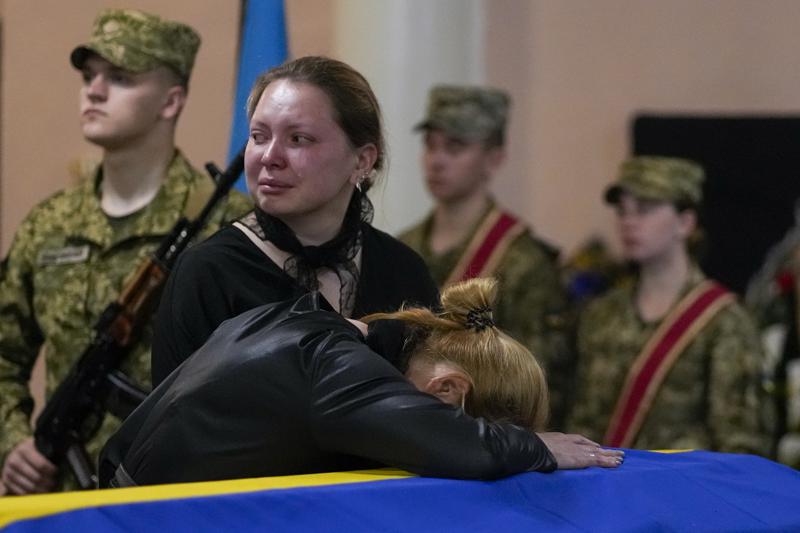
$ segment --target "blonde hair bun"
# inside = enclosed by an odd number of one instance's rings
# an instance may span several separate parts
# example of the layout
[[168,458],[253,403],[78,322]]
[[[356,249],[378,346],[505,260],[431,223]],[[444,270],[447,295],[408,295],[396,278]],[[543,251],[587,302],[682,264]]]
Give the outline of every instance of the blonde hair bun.
[[544,429],[549,412],[548,392],[544,373],[533,354],[524,346],[494,326],[492,310],[497,294],[498,282],[490,278],[475,278],[449,286],[442,293],[442,312],[436,313],[424,308],[410,308],[391,313],[381,313],[362,318],[366,322],[378,319],[399,319],[422,333],[409,348],[411,357],[436,362],[447,362],[462,370],[469,377],[473,390],[466,396],[465,410],[473,416],[481,416],[494,421],[507,421],[535,430]]
[[476,332],[480,332],[487,328],[494,328],[493,307],[497,294],[497,281],[492,278],[474,278],[447,287],[443,292],[442,296],[443,316],[459,323],[463,329],[473,330]]

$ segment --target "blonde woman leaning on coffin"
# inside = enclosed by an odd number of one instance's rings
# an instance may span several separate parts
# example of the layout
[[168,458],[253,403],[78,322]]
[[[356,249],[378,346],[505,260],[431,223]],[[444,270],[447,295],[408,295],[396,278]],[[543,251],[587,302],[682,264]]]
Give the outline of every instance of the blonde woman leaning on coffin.
[[[622,463],[622,452],[603,449],[583,436],[533,432],[543,429],[548,413],[547,388],[540,365],[527,349],[494,326],[491,311],[496,288],[493,280],[475,279],[450,287],[443,293],[441,314],[422,308],[365,317],[370,323],[392,318],[405,324],[406,330],[395,340],[391,328],[372,328],[365,338],[366,325],[342,318],[313,293],[283,302],[261,306],[223,323],[208,342],[164,381],[109,442],[101,462],[101,485],[123,486],[332,471],[392,465],[423,475],[463,478],[495,478],[529,470],[541,471],[592,466],[614,467]],[[388,362],[392,351],[409,356],[404,375]]]

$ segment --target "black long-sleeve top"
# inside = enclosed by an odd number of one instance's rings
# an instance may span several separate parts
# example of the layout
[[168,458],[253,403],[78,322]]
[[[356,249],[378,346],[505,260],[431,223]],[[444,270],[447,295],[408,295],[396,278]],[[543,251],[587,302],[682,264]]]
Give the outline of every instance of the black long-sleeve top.
[[[205,342],[222,322],[241,313],[262,305],[298,297],[306,291],[258,248],[236,227],[226,227],[206,241],[188,250],[180,257],[167,282],[155,322],[152,352],[152,381],[154,388]],[[412,250],[397,240],[367,224],[362,224],[361,265],[353,316],[357,318],[370,313],[395,311],[403,304],[433,307],[438,305],[438,289],[422,259]]]
[[317,310],[311,294],[297,300],[262,306],[223,323],[205,345],[167,378],[125,422],[117,434],[109,441],[101,459],[101,486],[108,483],[120,462],[136,484],[186,482],[370,468],[377,464],[390,465],[423,475],[460,478],[495,478],[528,470],[549,471],[556,467],[554,458],[538,436],[514,425],[472,418],[462,411],[418,390],[386,360],[368,348],[358,329],[334,312]]

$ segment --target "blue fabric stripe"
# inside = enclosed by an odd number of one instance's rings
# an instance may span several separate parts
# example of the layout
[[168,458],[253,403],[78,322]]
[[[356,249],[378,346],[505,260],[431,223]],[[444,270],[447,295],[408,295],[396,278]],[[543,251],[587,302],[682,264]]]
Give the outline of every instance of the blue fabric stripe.
[[[228,160],[232,159],[246,143],[249,131],[246,109],[247,98],[252,86],[259,74],[272,67],[284,63],[288,54],[284,4],[283,0],[246,0],[243,7],[244,12],[239,53],[239,62],[231,136],[228,153]],[[244,180],[240,179],[235,186],[239,189],[246,192]]]

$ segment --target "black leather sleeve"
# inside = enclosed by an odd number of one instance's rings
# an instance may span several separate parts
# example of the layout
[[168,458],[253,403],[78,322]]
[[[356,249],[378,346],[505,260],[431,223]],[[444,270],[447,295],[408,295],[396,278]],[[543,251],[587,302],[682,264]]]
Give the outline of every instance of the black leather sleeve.
[[320,449],[365,457],[422,475],[461,478],[491,479],[525,471],[550,472],[557,467],[553,456],[537,436],[517,426],[472,418],[462,411],[418,390],[385,360],[361,343],[348,339],[319,345],[310,372],[310,417],[312,432]]

